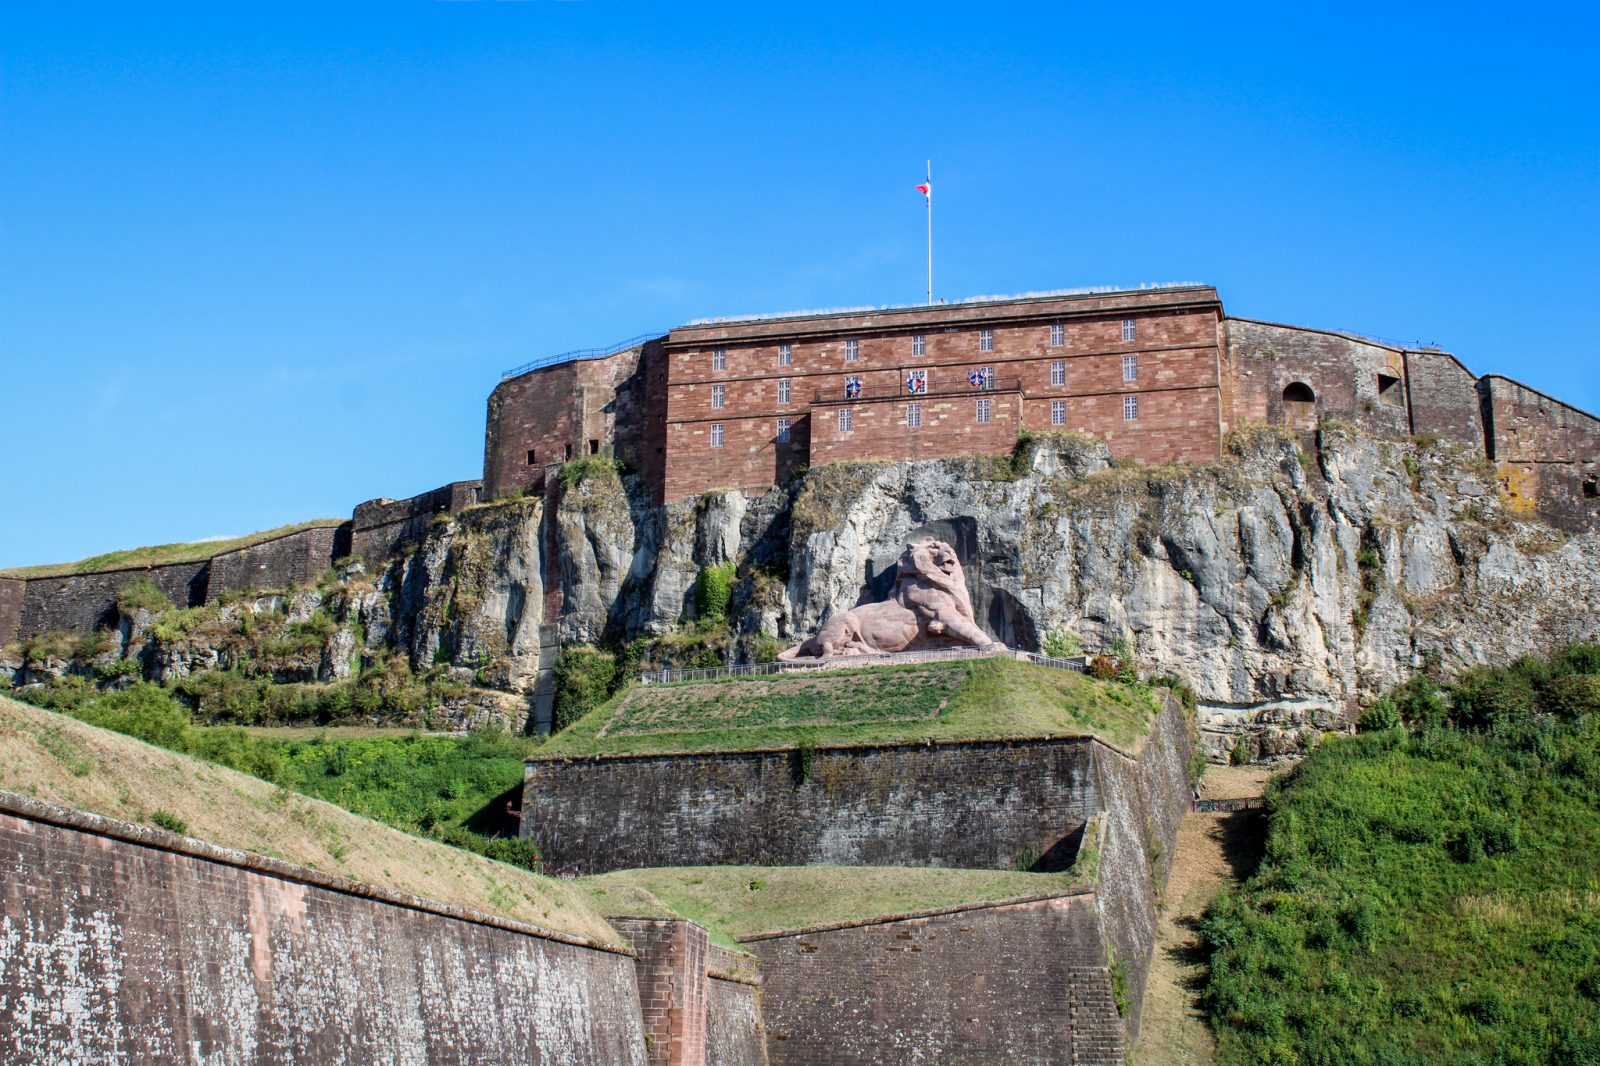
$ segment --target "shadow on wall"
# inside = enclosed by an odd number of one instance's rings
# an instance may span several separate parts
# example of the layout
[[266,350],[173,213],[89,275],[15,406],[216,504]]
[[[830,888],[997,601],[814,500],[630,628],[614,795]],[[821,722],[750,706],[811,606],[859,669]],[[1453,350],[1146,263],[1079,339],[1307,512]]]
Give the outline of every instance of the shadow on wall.
[[889,552],[871,559],[867,565],[865,587],[856,604],[881,602],[889,597],[895,585],[898,559],[905,545],[919,538],[930,537],[943,541],[954,547],[965,572],[976,618],[988,634],[1009,646],[1035,650],[1039,647],[1037,632],[1026,611],[1014,596],[1002,589],[991,587],[986,580],[986,568],[979,548],[977,520],[969,515],[924,524],[907,533]]

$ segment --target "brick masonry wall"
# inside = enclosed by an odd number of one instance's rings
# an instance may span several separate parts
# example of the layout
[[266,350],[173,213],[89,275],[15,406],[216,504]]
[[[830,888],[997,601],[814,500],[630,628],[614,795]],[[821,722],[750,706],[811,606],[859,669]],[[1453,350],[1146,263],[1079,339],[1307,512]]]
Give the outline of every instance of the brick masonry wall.
[[1430,434],[1473,449],[1484,455],[1485,431],[1476,379],[1466,367],[1448,353],[1422,350],[1407,350],[1405,356],[1413,431],[1418,434]]
[[1478,385],[1488,400],[1491,455],[1500,470],[1502,485],[1513,506],[1527,514],[1535,513],[1557,526],[1575,531],[1600,525],[1600,419],[1500,375],[1486,375]]
[[[931,393],[961,384],[969,370],[987,365],[1002,386],[1019,377],[1028,399],[1027,427],[1051,429],[1049,399],[1066,399],[1072,414],[1064,428],[1122,437],[1121,453],[1154,461],[1216,457],[1220,443],[1218,316],[1214,296],[1196,306],[1141,305],[1137,296],[1085,310],[1069,301],[1033,306],[929,311],[924,322],[901,315],[824,317],[787,323],[674,330],[667,343],[667,456],[664,495],[669,502],[722,486],[762,492],[794,465],[775,440],[780,416],[798,425],[809,417],[810,466],[842,458],[928,457],[972,452],[1005,453],[1015,445],[1018,422],[978,428],[971,417],[943,417],[910,442],[892,427],[903,424],[906,396],[858,405],[875,428],[838,440],[836,411],[813,404],[842,402],[846,377],[861,377],[866,401],[898,389],[912,369],[927,372]],[[1129,391],[1141,394],[1140,424],[1125,421],[1121,396]],[[710,445],[713,421],[724,426],[725,444],[719,449]],[[1138,359],[1138,377],[1124,379],[1123,356]],[[1121,340],[1125,317],[1136,321],[1136,339]],[[778,345],[790,344],[792,363],[779,365]],[[1063,362],[1062,384],[1051,385],[1052,363]],[[992,331],[991,350],[980,349],[980,328]],[[846,340],[857,341],[858,359],[846,361]],[[1061,326],[1062,344],[1051,345],[1051,326]],[[723,407],[714,407],[713,386],[722,386]],[[714,350],[724,351],[725,367],[714,369]],[[912,336],[922,334],[924,353],[915,354]],[[944,404],[944,398],[929,394],[924,404]],[[779,382],[788,382],[788,400],[783,400]]]
[[636,970],[641,1010],[651,1066],[705,1066],[707,1010],[709,993],[708,962],[709,939],[705,928],[684,920],[641,918],[616,918],[613,923],[637,954]]
[[285,589],[312,583],[332,562],[341,530],[348,544],[351,531],[346,527],[325,526],[307,529],[238,550],[213,557],[208,577],[208,599],[216,599],[222,592],[258,589]]
[[[1017,391],[989,391],[973,395],[936,395],[918,399],[898,398],[846,403],[814,405],[811,416],[810,459],[814,465],[843,460],[866,459],[912,460],[935,459],[964,454],[1006,454],[1015,446],[1021,422],[1021,393]],[[907,426],[907,407],[911,401],[920,405],[921,427],[913,428]],[[989,400],[989,423],[977,422],[977,405],[980,398]],[[846,433],[839,428],[839,410],[851,411],[852,428]]]
[[609,1063],[645,1066],[633,960],[626,955],[567,942],[529,929],[344,891],[310,871],[0,794],[0,914],[0,1060],[10,1064],[94,1062],[332,1063],[336,1062]]
[[20,632],[20,624],[26,587],[26,583],[23,579],[6,578],[0,577],[0,645],[18,639]]
[[1086,894],[753,939],[745,943],[760,959],[764,982],[762,1002],[772,1066],[839,1066],[891,1062],[988,1064],[1123,1063],[1123,1045],[1093,896]]
[[176,605],[182,607],[197,606],[205,602],[208,588],[209,560],[170,565],[107,571],[88,574],[30,579],[26,582],[19,622],[19,634],[28,635],[54,630],[86,632],[115,623],[117,594],[124,587],[140,579],[148,579],[161,588]]
[[[1294,383],[1309,385],[1315,396],[1315,411],[1307,413],[1312,424],[1296,428],[1314,428],[1317,420],[1330,419],[1351,423],[1378,435],[1401,435],[1411,432],[1405,393],[1405,358],[1401,350],[1321,331],[1233,318],[1225,320],[1226,367],[1234,403],[1227,419],[1228,429],[1246,423],[1291,424],[1295,412],[1284,405],[1284,389]],[[1379,395],[1379,374],[1397,378],[1398,384]]]
[[1087,739],[991,742],[815,750],[808,778],[801,782],[798,757],[793,752],[754,752],[675,756],[529,761],[524,784],[523,832],[534,837],[551,865],[591,873],[630,867],[735,864],[788,865],[896,865],[1012,869],[1026,853],[1045,856],[1045,864],[1059,869],[1073,861],[1084,822],[1101,805]]
[[364,502],[354,509],[350,539],[350,554],[370,565],[379,565],[401,554],[410,545],[421,541],[435,515],[458,512],[478,502],[483,492],[483,481],[472,480],[452,483],[407,499],[397,500],[382,498]]
[[761,1012],[760,994],[757,986],[747,982],[727,980],[712,976],[708,981],[705,1054],[705,1066],[767,1066],[766,1033]]

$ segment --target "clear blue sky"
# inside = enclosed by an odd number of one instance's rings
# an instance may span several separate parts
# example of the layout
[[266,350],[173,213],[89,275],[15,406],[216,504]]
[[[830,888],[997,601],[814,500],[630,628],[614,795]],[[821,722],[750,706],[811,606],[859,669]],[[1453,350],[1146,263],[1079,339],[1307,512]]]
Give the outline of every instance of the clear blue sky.
[[1596,332],[1600,275],[1600,25],[1595,5],[1401,6],[1036,4],[732,5],[619,2],[240,4],[7,4],[0,15],[0,359],[7,403],[0,417],[0,566],[62,560],[126,546],[249,532],[480,474],[484,404],[503,367],[712,315],[921,300],[923,287],[922,161],[935,160],[937,294],[947,296],[1194,279],[1218,285],[1230,313],[1447,346],[1478,372],[1501,371],[1591,410],[1600,409]]

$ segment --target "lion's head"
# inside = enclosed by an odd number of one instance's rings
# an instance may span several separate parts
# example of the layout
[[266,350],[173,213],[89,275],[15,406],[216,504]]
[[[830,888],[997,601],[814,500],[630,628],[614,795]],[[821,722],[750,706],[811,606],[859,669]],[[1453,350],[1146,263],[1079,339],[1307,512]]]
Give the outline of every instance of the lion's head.
[[948,543],[931,538],[924,538],[908,544],[899,561],[899,574],[904,575],[920,575],[934,579],[946,584],[952,583],[965,584],[964,573],[955,549]]

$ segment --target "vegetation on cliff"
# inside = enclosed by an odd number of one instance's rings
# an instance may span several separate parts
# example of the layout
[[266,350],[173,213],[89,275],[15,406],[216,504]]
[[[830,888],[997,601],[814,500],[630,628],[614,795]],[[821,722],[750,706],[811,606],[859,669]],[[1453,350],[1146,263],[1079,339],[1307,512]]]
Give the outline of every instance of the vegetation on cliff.
[[1158,707],[1152,691],[1143,685],[1096,680],[1071,671],[1048,669],[1007,658],[785,674],[628,688],[566,728],[539,751],[541,757],[575,757],[628,753],[770,749],[962,740],[1013,739],[1095,735],[1127,750],[1137,750]]
[[580,888],[402,832],[255,777],[169,751],[55,713],[0,697],[0,789],[122,820],[173,829],[219,845],[273,857],[360,882],[504,916],[600,942],[620,943]]
[[1502,669],[1477,669],[1443,692],[1425,681],[1412,682],[1367,712],[1362,735],[1328,741],[1269,793],[1270,827],[1263,864],[1244,886],[1215,903],[1202,928],[1212,952],[1206,1000],[1224,1061],[1275,1063],[1390,1062],[1600,1062],[1600,731],[1600,647],[1585,645]]

